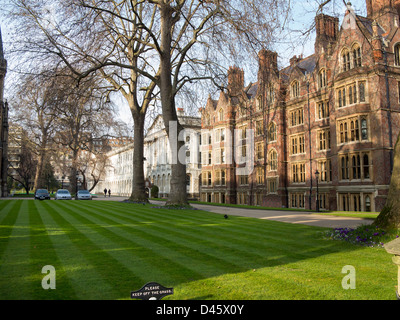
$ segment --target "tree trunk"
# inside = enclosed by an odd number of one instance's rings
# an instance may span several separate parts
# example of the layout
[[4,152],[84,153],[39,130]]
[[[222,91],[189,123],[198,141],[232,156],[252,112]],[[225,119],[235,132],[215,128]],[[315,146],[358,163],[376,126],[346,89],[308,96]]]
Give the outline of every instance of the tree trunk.
[[[34,190],[45,187],[44,186],[44,183],[42,175],[43,175],[43,170],[44,162],[46,154],[45,149],[46,151],[46,145],[45,145],[41,147],[40,152],[38,159],[38,162],[36,168],[36,172],[34,182]],[[42,138],[47,140],[47,137],[43,136],[45,137]]]
[[42,175],[43,163],[43,158],[41,154],[38,159],[38,163],[37,164],[35,177],[34,182],[34,190],[36,190],[43,187],[43,180],[41,176]]
[[375,225],[382,228],[387,230],[390,229],[400,228],[400,135],[399,135],[395,146],[394,153],[394,157],[393,168],[389,190],[389,192],[385,207],[382,210],[377,218],[375,219],[374,224]]
[[[186,189],[186,164],[179,161],[178,152],[184,145],[184,141],[178,141],[179,134],[183,129],[178,120],[175,107],[175,96],[171,76],[172,72],[171,57],[172,29],[174,22],[173,16],[174,12],[169,4],[160,4],[161,26],[161,47],[160,62],[161,66],[160,71],[160,90],[163,118],[167,134],[169,139],[172,156],[170,191],[167,204],[172,205],[188,205]],[[172,122],[177,130],[171,130],[170,125]]]
[[77,174],[79,174],[78,161],[78,149],[75,147],[72,151],[73,155],[71,171],[70,176],[70,187],[69,192],[70,190],[71,194],[76,194],[77,189],[78,187]]
[[133,164],[133,171],[132,192],[129,200],[132,201],[146,202],[148,201],[145,190],[144,175],[144,125],[145,115],[141,113],[137,114],[132,114],[134,122],[134,141]]

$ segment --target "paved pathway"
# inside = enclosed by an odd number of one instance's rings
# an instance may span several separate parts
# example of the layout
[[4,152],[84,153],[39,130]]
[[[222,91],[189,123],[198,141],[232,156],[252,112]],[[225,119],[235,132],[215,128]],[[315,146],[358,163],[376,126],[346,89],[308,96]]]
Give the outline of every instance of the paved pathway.
[[[286,211],[282,210],[270,210],[250,209],[218,206],[198,204],[192,204],[193,207],[203,210],[221,214],[250,217],[262,219],[278,221],[290,223],[304,224],[314,226],[333,228],[351,227],[352,228],[365,224],[370,224],[374,221],[372,219],[368,219],[322,215],[318,215],[310,212]],[[166,203],[161,201],[151,201],[151,203],[158,204]]]

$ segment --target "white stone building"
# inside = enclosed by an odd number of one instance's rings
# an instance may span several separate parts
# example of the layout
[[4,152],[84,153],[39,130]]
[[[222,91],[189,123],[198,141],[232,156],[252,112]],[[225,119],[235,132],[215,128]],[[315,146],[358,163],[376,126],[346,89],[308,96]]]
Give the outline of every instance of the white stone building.
[[[170,142],[167,136],[162,116],[159,115],[154,121],[146,134],[144,150],[145,158],[145,163],[144,170],[145,176],[151,183],[159,188],[159,197],[168,197],[170,191],[171,169],[172,157],[170,147]],[[201,174],[200,155],[199,156],[200,146],[201,118],[197,117],[185,116],[182,108],[178,110],[178,115],[181,125],[185,128],[184,135],[177,139],[185,141],[184,149],[179,151],[176,161],[186,161],[187,181],[186,179],[188,197],[194,199],[199,197],[199,179]]]
[[[159,188],[159,197],[168,197],[170,189],[171,169],[171,164],[172,158],[169,143],[162,116],[158,115],[148,130],[144,140],[144,174],[146,179]],[[119,148],[114,149],[108,153],[109,163],[104,177],[98,184],[95,189],[95,193],[102,194],[104,189],[111,189],[111,195],[124,196],[130,196],[132,190],[133,168],[133,143]],[[199,198],[199,178],[201,174],[201,168],[199,155],[200,145],[201,118],[197,117],[184,116],[183,109],[178,109],[178,114],[179,120],[185,129],[184,136],[179,138],[185,141],[185,149],[180,151],[180,161],[186,161],[187,171],[187,188],[188,198]]]
[[103,179],[99,182],[94,190],[94,193],[102,194],[104,189],[111,190],[111,195],[124,196],[130,196],[132,189],[133,163],[133,142],[122,147],[116,148],[108,152],[108,159],[109,163],[106,169],[105,174]]

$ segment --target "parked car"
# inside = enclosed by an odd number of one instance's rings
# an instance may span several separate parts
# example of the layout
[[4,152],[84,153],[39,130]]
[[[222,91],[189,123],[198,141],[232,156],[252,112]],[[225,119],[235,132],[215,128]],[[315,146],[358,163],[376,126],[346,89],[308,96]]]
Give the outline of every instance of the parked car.
[[45,200],[46,199],[50,200],[50,195],[48,191],[49,190],[43,189],[37,189],[35,192],[35,197],[34,195],[35,200],[37,199],[41,200]]
[[77,200],[92,200],[92,196],[88,190],[79,190],[77,193],[76,201]]
[[55,195],[55,200],[71,200],[72,198],[72,197],[69,191],[65,189],[58,189]]

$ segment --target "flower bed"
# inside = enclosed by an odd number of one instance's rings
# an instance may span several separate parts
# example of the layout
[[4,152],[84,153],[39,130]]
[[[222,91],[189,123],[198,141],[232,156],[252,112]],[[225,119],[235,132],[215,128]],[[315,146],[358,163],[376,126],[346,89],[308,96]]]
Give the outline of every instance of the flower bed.
[[399,237],[399,230],[390,231],[386,231],[380,228],[368,225],[364,225],[355,229],[351,228],[336,228],[331,230],[326,233],[326,238],[333,240],[338,240],[347,241],[354,244],[359,245],[371,247],[384,247],[384,243],[392,240]]

